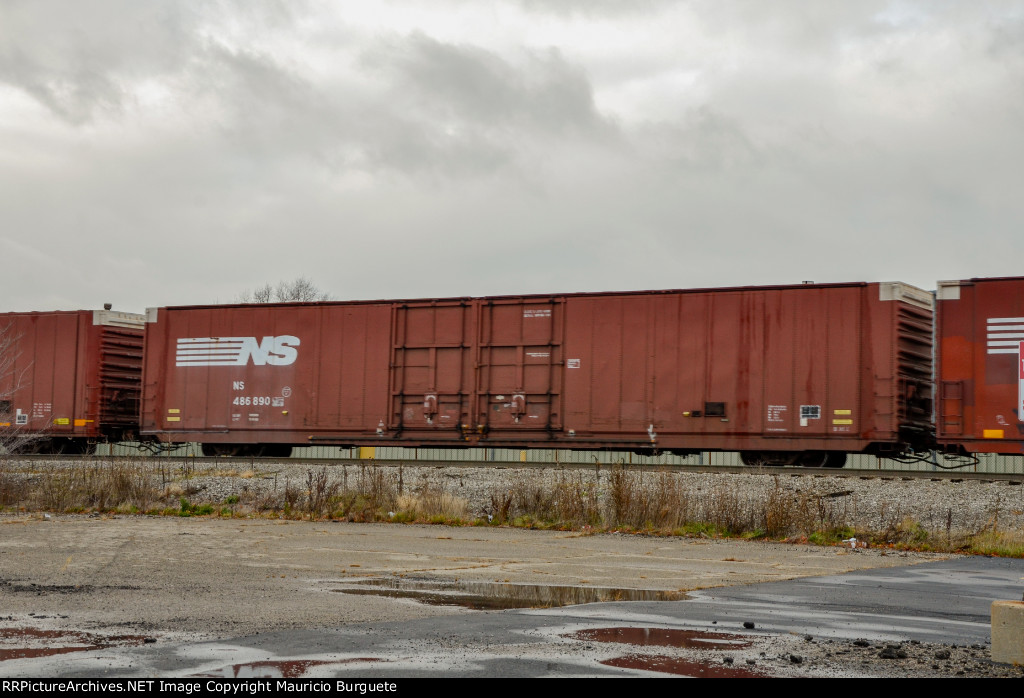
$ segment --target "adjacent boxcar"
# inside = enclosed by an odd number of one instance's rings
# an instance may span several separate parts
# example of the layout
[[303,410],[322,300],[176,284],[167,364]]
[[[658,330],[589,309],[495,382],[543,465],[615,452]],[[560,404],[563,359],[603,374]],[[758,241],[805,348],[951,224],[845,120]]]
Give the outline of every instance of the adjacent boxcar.
[[108,310],[0,313],[0,433],[7,444],[38,452],[90,452],[97,441],[116,440],[132,437],[137,432],[141,377],[144,316]]
[[950,452],[1019,454],[1024,452],[1024,278],[987,278],[939,282],[937,293],[937,380],[939,393],[936,434],[940,447]]
[[168,442],[200,441],[206,452],[284,455],[292,444],[542,447],[689,452],[704,450],[742,451],[745,462],[841,466],[847,452],[894,453],[926,447],[931,431],[931,294],[900,283],[854,283],[696,290],[335,303],[173,307],[148,310],[141,432]]

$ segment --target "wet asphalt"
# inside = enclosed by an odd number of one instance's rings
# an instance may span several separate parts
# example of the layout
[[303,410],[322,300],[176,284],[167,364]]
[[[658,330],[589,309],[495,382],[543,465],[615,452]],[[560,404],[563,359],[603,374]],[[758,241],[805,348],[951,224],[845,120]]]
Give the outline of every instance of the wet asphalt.
[[[80,677],[211,677],[215,678],[294,677],[535,677],[701,675],[792,675],[796,668],[783,666],[795,643],[841,643],[859,639],[879,646],[885,642],[924,643],[983,648],[990,640],[990,605],[994,600],[1020,599],[1024,590],[1024,560],[972,557],[896,567],[690,592],[688,600],[609,602],[546,608],[474,611],[394,622],[359,623],[327,630],[286,630],[210,642],[196,642],[164,635],[155,642],[2,662],[0,672],[5,676]],[[649,649],[596,639],[622,628],[642,628],[703,642],[709,648],[695,664],[663,647]],[[424,601],[395,597],[393,603],[418,604]],[[830,674],[823,670],[815,675],[847,675],[841,665]]]

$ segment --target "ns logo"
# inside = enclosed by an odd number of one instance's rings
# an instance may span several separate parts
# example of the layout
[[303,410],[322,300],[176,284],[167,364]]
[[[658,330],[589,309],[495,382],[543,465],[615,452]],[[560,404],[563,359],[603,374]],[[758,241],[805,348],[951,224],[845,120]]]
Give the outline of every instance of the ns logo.
[[242,366],[250,363],[255,366],[286,366],[294,363],[298,355],[297,347],[301,344],[299,337],[291,335],[265,336],[260,339],[253,337],[219,337],[181,338],[177,339],[176,366]]

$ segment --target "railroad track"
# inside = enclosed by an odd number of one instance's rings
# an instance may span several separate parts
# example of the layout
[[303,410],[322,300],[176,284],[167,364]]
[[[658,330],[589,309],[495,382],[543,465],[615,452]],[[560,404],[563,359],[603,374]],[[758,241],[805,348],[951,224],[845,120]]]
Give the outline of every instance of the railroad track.
[[211,457],[186,455],[178,456],[162,455],[70,456],[33,454],[9,457],[16,462],[39,463],[59,461],[69,464],[79,462],[134,462],[157,466],[161,463],[178,468],[183,462],[202,470],[237,470],[249,466],[257,466],[264,471],[273,470],[274,464],[313,467],[358,466],[437,468],[541,469],[598,470],[605,472],[620,467],[630,471],[677,472],[732,474],[770,474],[791,477],[829,477],[890,480],[928,480],[1024,483],[1024,473],[1002,473],[975,471],[969,466],[957,470],[941,469],[917,470],[889,468],[813,468],[789,466],[762,467],[697,464],[638,464],[539,462],[410,459],[339,459],[294,457],[286,459],[243,457]]

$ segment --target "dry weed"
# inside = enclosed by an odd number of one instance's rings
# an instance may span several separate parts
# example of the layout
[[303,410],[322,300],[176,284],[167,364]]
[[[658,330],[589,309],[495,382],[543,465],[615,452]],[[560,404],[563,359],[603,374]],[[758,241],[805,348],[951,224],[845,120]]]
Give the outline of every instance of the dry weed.
[[41,509],[56,511],[81,511],[85,510],[106,511],[114,510],[145,511],[161,497],[156,478],[143,466],[133,460],[121,460],[109,461],[97,459],[78,462],[72,467],[51,466],[44,468],[37,479],[37,486],[23,495],[29,504]]

